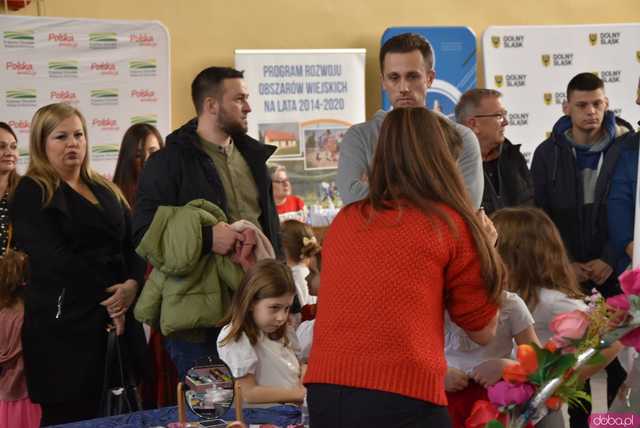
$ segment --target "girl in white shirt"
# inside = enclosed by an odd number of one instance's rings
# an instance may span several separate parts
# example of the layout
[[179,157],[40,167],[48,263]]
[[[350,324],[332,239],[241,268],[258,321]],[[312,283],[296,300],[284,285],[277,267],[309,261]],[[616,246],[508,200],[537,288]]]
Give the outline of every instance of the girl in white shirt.
[[[559,233],[555,225],[545,212],[537,208],[522,207],[501,209],[493,214],[492,219],[498,233],[497,249],[506,266],[508,274],[508,289],[518,294],[531,310],[535,323],[536,332],[543,345],[554,335],[549,328],[550,322],[558,315],[576,310],[586,311],[587,307]],[[612,360],[622,346],[617,343],[601,352],[608,361]],[[600,365],[590,365],[580,373],[585,379],[600,369]]]
[[[302,322],[296,330],[296,332],[300,345],[302,361],[306,363],[308,359],[312,345],[315,320],[315,308],[313,311],[313,318]],[[322,263],[321,251],[320,251],[310,258],[309,268],[310,272],[306,279],[307,285],[309,292],[312,296],[318,296],[320,284],[320,275]]]
[[[497,249],[508,271],[508,289],[518,294],[531,310],[535,323],[535,330],[541,342],[546,343],[553,335],[549,328],[550,322],[558,315],[576,310],[587,311],[587,306],[583,300],[584,296],[581,292],[560,235],[555,225],[545,212],[537,208],[523,207],[501,209],[491,216],[498,233]],[[585,380],[595,373],[608,365],[616,356],[623,346],[618,342],[600,353],[606,358],[604,363],[596,365],[588,365],[579,372],[581,379]],[[590,403],[584,403],[588,408]]]
[[300,384],[304,368],[300,365],[297,353],[299,349],[295,333],[287,323],[289,312],[296,291],[290,269],[279,261],[266,259],[260,261],[247,272],[239,288],[234,295],[229,314],[219,325],[224,325],[218,338],[217,345],[219,356],[230,368],[233,375],[241,388],[243,398],[249,407],[270,407],[285,403],[300,404],[304,399],[307,390]]
[[500,311],[494,339],[487,345],[480,345],[471,340],[464,330],[451,321],[449,317],[445,314],[445,355],[448,367],[445,383],[445,387],[447,394],[449,415],[452,421],[453,428],[463,428],[474,403],[479,400],[487,400],[486,388],[496,383],[501,379],[504,367],[516,362],[511,358],[515,345],[535,343],[539,344],[534,329],[534,320],[522,299],[514,293],[503,291],[500,306]]
[[307,305],[315,304],[317,298],[309,293],[307,285],[306,278],[309,274],[309,264],[313,256],[320,251],[321,248],[310,226],[297,220],[289,220],[282,223],[281,230],[282,243],[286,257],[287,265],[291,268],[296,288],[296,295],[301,308]]

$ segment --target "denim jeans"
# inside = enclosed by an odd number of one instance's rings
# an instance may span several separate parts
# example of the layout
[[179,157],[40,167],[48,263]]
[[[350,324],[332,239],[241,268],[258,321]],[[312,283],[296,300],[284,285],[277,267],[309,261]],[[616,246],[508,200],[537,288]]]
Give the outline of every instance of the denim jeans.
[[216,328],[211,328],[204,343],[196,343],[178,339],[166,337],[164,341],[166,350],[176,367],[179,381],[183,380],[188,370],[198,364],[202,364],[206,362],[207,357],[211,357],[214,361],[218,360],[218,355],[216,343],[220,329]]

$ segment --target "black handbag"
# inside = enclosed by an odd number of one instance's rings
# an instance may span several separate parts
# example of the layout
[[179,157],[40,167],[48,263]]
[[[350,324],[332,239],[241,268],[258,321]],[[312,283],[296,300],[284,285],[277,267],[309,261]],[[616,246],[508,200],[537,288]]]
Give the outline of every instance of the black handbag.
[[114,327],[108,333],[103,389],[100,407],[100,416],[103,417],[113,416],[142,410],[141,398],[135,383],[131,367],[129,364],[123,364],[119,338]]

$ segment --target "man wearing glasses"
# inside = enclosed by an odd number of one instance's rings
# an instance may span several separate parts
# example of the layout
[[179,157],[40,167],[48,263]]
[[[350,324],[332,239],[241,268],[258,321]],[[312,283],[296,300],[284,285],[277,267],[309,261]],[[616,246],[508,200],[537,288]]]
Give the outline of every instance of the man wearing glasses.
[[[428,88],[432,85],[435,76],[433,51],[431,45],[421,35],[404,33],[387,40],[381,48],[379,56],[382,84],[394,108],[424,106]],[[380,129],[387,112],[379,109],[370,121],[352,126],[345,135],[340,146],[340,155],[336,183],[343,202],[347,204],[366,198],[368,194],[368,177]],[[473,133],[465,126],[454,124],[463,142],[462,152],[458,160],[458,165],[473,204],[476,208],[480,206],[483,184],[479,145]]]
[[[549,138],[540,144],[535,150],[531,168],[534,184],[534,196],[536,205],[544,210],[557,226],[569,255],[573,268],[585,294],[589,295],[594,287],[606,298],[621,292],[613,271],[620,256],[616,254],[608,232],[607,215],[607,197],[611,184],[614,167],[619,157],[623,141],[628,133],[633,130],[632,126],[608,110],[609,102],[605,94],[603,80],[591,73],[580,73],[570,80],[566,93],[567,99],[563,105],[564,116],[557,121]],[[608,405],[627,375],[616,358],[606,369]],[[571,428],[588,426],[589,404],[585,403],[587,412],[575,407],[569,407]]]
[[456,120],[471,129],[478,139],[483,163],[484,180],[485,184],[482,199],[482,204],[487,214],[504,207],[533,204],[533,183],[526,161],[520,150],[520,145],[515,145],[505,138],[505,128],[508,124],[507,113],[501,101],[502,94],[498,91],[490,89],[473,89],[464,93],[455,108]]

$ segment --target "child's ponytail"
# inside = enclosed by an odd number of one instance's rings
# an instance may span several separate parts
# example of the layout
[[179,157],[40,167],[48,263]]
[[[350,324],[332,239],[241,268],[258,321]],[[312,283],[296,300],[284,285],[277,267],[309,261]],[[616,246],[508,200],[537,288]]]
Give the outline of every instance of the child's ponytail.
[[281,230],[282,242],[287,258],[292,261],[297,263],[318,253],[322,249],[313,233],[312,228],[306,224],[296,220],[289,220],[282,223]]

